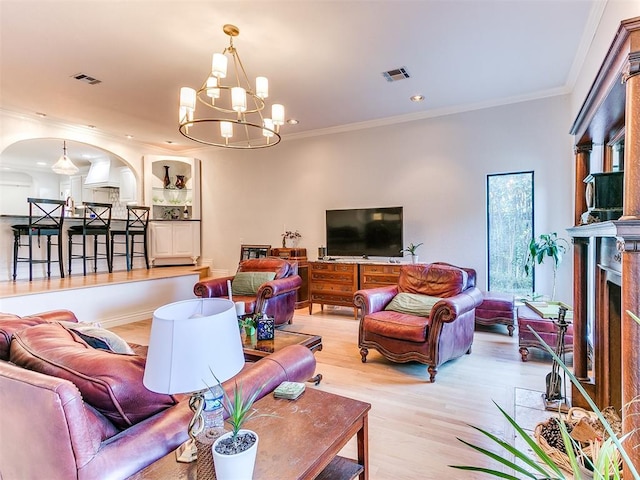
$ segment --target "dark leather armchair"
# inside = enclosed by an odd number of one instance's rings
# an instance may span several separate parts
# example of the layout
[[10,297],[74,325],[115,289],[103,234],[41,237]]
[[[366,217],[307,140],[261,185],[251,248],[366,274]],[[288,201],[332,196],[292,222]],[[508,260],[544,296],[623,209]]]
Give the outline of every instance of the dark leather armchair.
[[[297,293],[303,281],[298,274],[298,262],[271,257],[257,259],[251,259],[240,262],[237,272],[275,272],[275,278],[262,284],[257,291],[256,295],[233,295],[233,301],[244,301],[246,314],[262,312],[266,313],[269,317],[273,317],[277,326],[287,323],[292,323]],[[228,279],[232,281],[235,276],[230,276],[219,278],[202,280],[194,286],[194,295],[204,298],[223,297],[228,298],[229,293],[227,283]]]
[[[397,285],[357,291],[354,295],[354,304],[360,311],[359,344],[362,362],[366,362],[369,347],[376,349],[385,357],[394,362],[416,361],[427,364],[431,382],[435,381],[438,367],[447,361],[471,352],[474,332],[475,308],[483,301],[482,293],[475,285],[476,274],[474,270],[441,263],[403,265]],[[401,292],[438,297],[427,317],[385,309],[396,295]]]

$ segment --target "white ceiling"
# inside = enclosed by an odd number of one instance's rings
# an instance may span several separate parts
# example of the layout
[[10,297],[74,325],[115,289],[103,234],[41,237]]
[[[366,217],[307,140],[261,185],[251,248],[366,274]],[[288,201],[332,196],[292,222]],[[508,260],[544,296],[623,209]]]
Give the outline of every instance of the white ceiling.
[[[104,0],[64,1],[0,0],[0,109],[21,113],[45,112],[47,119],[73,125],[92,125],[101,132],[118,137],[133,135],[136,141],[167,147],[166,141],[171,140],[176,150],[199,146],[180,135],[177,129],[177,105],[180,86],[199,87],[208,74],[212,52],[221,52],[229,43],[221,28],[225,22],[239,26],[241,35],[233,41],[251,78],[262,74],[270,78],[270,101],[285,104],[288,117],[300,120],[297,126],[283,126],[283,142],[288,135],[306,134],[325,129],[347,129],[364,122],[368,125],[402,121],[569,92],[603,8],[603,0],[428,0],[348,1],[328,0],[252,1]],[[392,83],[385,81],[380,72],[405,66],[412,78]],[[103,81],[91,86],[71,78],[81,72]],[[421,104],[408,101],[416,93],[427,97]]]

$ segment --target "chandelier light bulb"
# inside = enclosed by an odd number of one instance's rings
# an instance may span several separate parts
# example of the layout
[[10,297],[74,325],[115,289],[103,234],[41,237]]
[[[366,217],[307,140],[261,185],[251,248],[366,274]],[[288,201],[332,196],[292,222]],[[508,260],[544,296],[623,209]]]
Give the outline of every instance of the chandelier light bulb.
[[180,106],[192,111],[195,110],[196,98],[196,92],[193,88],[187,87],[181,87],[180,94]]
[[214,53],[212,57],[212,76],[219,78],[225,78],[227,74],[227,62],[228,62],[227,58],[224,54],[218,53]]
[[218,81],[216,77],[211,76],[207,79],[206,90],[206,95],[212,99],[212,105],[214,99],[220,98],[220,89],[216,87],[218,87]]
[[261,76],[256,78],[256,95],[261,98],[264,99],[268,97],[268,79],[265,77]]
[[223,121],[221,123],[220,121],[220,126],[221,136],[228,139],[229,138],[233,137],[233,122]]
[[246,103],[247,105],[246,98],[246,90],[241,87],[231,87],[232,105],[232,109],[240,113],[245,112],[247,108]]
[[284,125],[285,121],[285,117],[284,106],[280,104],[273,104],[272,107],[272,116],[273,124],[277,126]]
[[273,131],[274,127],[272,119],[266,118],[265,118],[263,122],[263,127],[264,125],[263,132],[263,136],[269,138],[274,136],[274,132]]

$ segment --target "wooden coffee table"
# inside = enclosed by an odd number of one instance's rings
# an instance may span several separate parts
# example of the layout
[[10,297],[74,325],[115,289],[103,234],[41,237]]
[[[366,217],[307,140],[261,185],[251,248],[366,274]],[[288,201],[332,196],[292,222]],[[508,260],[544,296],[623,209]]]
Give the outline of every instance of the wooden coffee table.
[[[322,350],[322,340],[321,336],[276,329],[273,340],[256,340],[256,336],[247,337],[243,330],[241,336],[245,359],[252,362],[257,361],[287,346],[299,344],[307,347],[313,352]],[[309,380],[318,385],[322,379],[322,375],[318,374]]]
[[[295,401],[274,398],[272,393],[264,397],[254,404],[259,413],[273,415],[266,417],[255,417],[245,426],[255,431],[260,438],[253,480],[269,480],[274,478],[335,480],[359,478],[365,480],[369,478],[368,453],[368,414],[371,404],[310,388],[307,388],[304,394]],[[130,480],[158,480],[163,479],[196,480],[197,462],[189,464],[178,463],[172,452],[135,475]],[[357,459],[349,459],[337,455],[355,434],[357,438]]]

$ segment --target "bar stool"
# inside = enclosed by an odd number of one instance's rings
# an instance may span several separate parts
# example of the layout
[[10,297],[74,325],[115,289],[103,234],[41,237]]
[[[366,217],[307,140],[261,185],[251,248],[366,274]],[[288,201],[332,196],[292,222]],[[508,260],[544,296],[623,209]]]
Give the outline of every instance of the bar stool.
[[[97,273],[97,263],[99,259],[103,259],[107,261],[108,271],[112,273],[112,268],[109,238],[111,219],[112,204],[108,203],[87,202],[83,202],[83,224],[71,226],[67,231],[68,237],[68,251],[69,256],[68,269],[69,276],[71,275],[73,259],[83,259],[83,275],[86,275],[86,270],[87,260],[93,260],[93,271]],[[93,237],[93,249],[92,254],[87,253],[87,237]],[[82,246],[82,254],[73,254],[73,245]],[[81,242],[73,243],[73,238],[81,235]],[[104,245],[105,249],[104,253],[99,252],[99,246]],[[104,236],[104,244],[99,242],[100,236]]]
[[[64,211],[65,201],[52,199],[28,198],[29,208],[29,224],[22,224],[12,225],[14,237],[13,254],[13,278],[15,282],[17,275],[17,262],[24,262],[29,263],[29,281],[33,280],[33,264],[47,264],[47,278],[51,276],[51,246],[58,246],[58,261],[61,279],[64,276],[61,235],[64,218]],[[41,236],[47,236],[46,251],[46,259],[33,259],[33,236],[37,236],[38,247],[39,249]],[[28,247],[28,257],[19,257],[19,247]],[[22,236],[28,236],[28,243],[21,243]],[[57,243],[53,244],[51,240],[53,236],[57,237]]]
[[[147,270],[149,267],[147,244],[147,236],[150,207],[142,206],[127,206],[127,219],[124,231],[111,229],[110,233],[111,241],[111,263],[113,266],[113,256],[125,256],[126,260],[127,272],[133,268],[133,261],[134,257],[144,257]],[[125,245],[125,252],[115,253],[115,244]],[[136,243],[143,246],[141,250],[136,251]],[[116,241],[117,236],[125,236],[122,240]],[[138,237],[138,242],[135,241]]]

